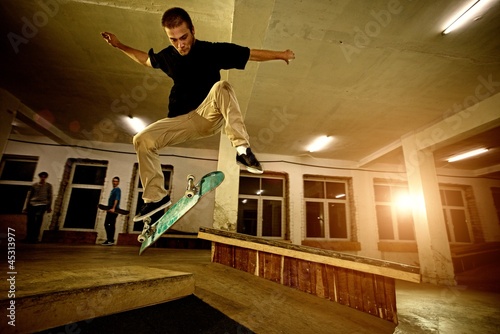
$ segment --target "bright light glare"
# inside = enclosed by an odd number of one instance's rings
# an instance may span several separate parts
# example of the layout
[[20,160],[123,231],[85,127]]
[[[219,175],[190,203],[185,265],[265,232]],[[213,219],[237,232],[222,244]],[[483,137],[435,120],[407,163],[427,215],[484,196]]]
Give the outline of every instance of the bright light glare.
[[335,198],[339,199],[337,198],[343,198],[347,195],[343,194],[339,194],[335,196]]
[[488,149],[484,148],[480,148],[482,149],[478,149],[471,151],[458,155],[454,156],[447,160],[449,162],[453,162],[465,159],[471,157],[476,156],[480,154],[484,153],[488,151]]
[[491,0],[477,0],[468,7],[461,12],[453,21],[442,33],[444,36],[452,31],[457,29],[462,26],[466,23],[471,21],[475,19],[479,14],[479,16],[485,13],[482,11]]
[[333,137],[327,136],[322,136],[320,137],[319,137],[315,140],[307,147],[307,151],[311,152],[315,152],[325,148],[333,139]]
[[140,119],[136,117],[127,117],[127,120],[131,128],[137,133],[143,130],[146,126],[144,122]]
[[398,208],[401,209],[411,209],[413,205],[414,204],[410,195],[406,194],[401,194],[397,196],[395,201]]

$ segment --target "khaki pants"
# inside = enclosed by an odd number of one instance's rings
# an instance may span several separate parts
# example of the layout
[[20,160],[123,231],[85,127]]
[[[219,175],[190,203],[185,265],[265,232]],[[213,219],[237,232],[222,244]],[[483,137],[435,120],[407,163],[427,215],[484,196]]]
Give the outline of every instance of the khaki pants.
[[189,140],[204,138],[218,133],[223,127],[233,146],[249,145],[249,140],[237,99],[231,85],[226,81],[219,81],[214,85],[205,99],[197,109],[187,114],[171,118],[165,118],[153,123],[134,136],[133,141],[139,164],[139,172],[144,189],[143,196],[144,203],[160,201],[168,193],[164,186],[164,179],[160,161],[158,151],[166,146],[179,144]]

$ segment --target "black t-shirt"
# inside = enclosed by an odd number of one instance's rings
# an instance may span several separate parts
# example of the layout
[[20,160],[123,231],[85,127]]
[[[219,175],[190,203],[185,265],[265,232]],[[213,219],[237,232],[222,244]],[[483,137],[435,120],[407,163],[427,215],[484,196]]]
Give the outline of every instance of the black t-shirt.
[[225,69],[244,69],[249,58],[250,52],[249,48],[230,43],[215,43],[196,40],[188,54],[184,56],[180,55],[176,49],[171,45],[156,54],[151,48],[148,54],[153,68],[159,68],[174,80],[174,84],[170,93],[169,102],[169,110],[168,117],[174,117],[185,114],[197,108],[206,97],[214,84],[220,80],[220,70]]

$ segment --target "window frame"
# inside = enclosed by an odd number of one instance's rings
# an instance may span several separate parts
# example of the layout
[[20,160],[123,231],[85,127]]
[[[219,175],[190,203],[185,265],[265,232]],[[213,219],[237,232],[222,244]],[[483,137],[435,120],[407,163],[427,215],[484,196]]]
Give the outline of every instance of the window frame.
[[[35,181],[37,166],[38,168],[39,157],[33,156],[3,154],[0,164],[0,185],[4,186],[17,187],[21,187],[26,189],[26,191],[21,190],[24,195],[11,201],[19,205],[19,210],[14,210],[11,212],[5,212],[5,214],[22,214],[23,209],[26,204],[27,195],[31,187]],[[26,180],[19,180],[5,179],[3,174],[6,165],[9,161],[24,162],[32,164],[35,163],[32,174],[31,178]]]
[[[323,176],[305,175],[303,179],[304,203],[304,241],[328,241],[339,242],[354,241],[355,237],[353,229],[353,221],[352,192],[352,178],[344,177],[331,177]],[[323,230],[324,235],[320,237],[313,236],[313,237],[307,235],[308,226],[307,211],[307,203],[322,203],[322,211],[324,216],[322,220],[324,221]],[[330,205],[335,203],[344,204],[345,212],[345,226],[346,236],[345,238],[331,237],[330,232]],[[323,198],[306,197],[305,184],[306,181],[323,182]],[[336,198],[327,198],[327,183],[341,183],[344,185],[345,195],[344,199]]]
[[[78,166],[105,167],[105,176],[108,169],[108,162],[104,161],[89,159],[79,160],[81,159],[70,159],[70,170],[67,181],[67,185],[64,192],[62,200],[60,220],[60,229],[67,231],[95,231],[98,223],[99,216],[97,213],[97,205],[101,198],[105,183],[105,177],[103,177],[103,182],[101,185],[93,184],[73,183],[76,170]],[[73,191],[73,189],[92,189],[99,190],[99,196],[97,196],[98,201],[96,204],[95,208],[88,208],[88,210],[95,210],[95,216],[94,223],[92,228],[76,227],[66,227],[66,220]]]
[[[287,217],[288,198],[287,194],[288,176],[284,173],[278,173],[266,172],[258,175],[242,171],[239,177],[238,206],[238,210],[239,212],[241,203],[244,199],[257,200],[257,221],[256,236],[272,240],[286,240],[287,236],[288,216]],[[259,188],[262,189],[262,179],[267,179],[282,180],[282,196],[259,194],[241,194],[241,179],[242,177],[259,179]],[[281,202],[281,223],[280,236],[263,236],[264,201],[277,201]],[[240,231],[239,227],[240,213],[238,212],[237,223],[236,230]]]
[[[373,186],[374,202],[375,215],[376,219],[378,235],[377,235],[379,242],[387,242],[416,243],[416,238],[415,223],[413,219],[413,213],[410,207],[409,217],[411,217],[411,221],[413,229],[413,239],[400,239],[401,232],[399,226],[400,222],[398,220],[398,212],[399,208],[393,197],[394,193],[394,190],[398,190],[405,189],[405,192],[409,194],[409,188],[407,182],[389,182],[377,180],[374,180]],[[381,238],[380,233],[380,229],[381,223],[379,220],[377,208],[378,206],[389,207],[391,214],[392,231],[393,237],[392,239],[386,238]],[[377,200],[376,189],[377,186],[382,186],[389,187],[391,197],[389,201]]]
[[[467,198],[465,189],[459,186],[445,185],[440,185],[439,188],[441,200],[442,201],[443,197],[442,192],[447,191],[456,191],[460,192],[461,199],[464,206],[454,205],[449,205],[441,202],[448,238],[449,243],[453,245],[466,245],[474,243],[475,238],[473,229],[471,216],[469,210],[469,204]],[[452,217],[451,210],[462,210],[464,213],[465,221],[468,233],[469,241],[456,241],[457,237],[455,231]]]

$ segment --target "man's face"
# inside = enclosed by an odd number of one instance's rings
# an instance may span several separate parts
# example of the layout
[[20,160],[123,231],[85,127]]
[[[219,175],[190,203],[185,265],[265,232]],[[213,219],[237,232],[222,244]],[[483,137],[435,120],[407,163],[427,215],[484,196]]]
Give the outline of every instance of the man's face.
[[179,53],[179,54],[183,56],[187,55],[190,51],[195,40],[194,35],[194,28],[190,30],[184,21],[180,26],[171,29],[165,27],[166,33],[171,43]]
[[119,180],[117,179],[113,179],[112,182],[114,188],[118,186],[119,184]]

